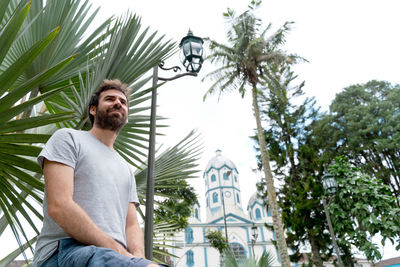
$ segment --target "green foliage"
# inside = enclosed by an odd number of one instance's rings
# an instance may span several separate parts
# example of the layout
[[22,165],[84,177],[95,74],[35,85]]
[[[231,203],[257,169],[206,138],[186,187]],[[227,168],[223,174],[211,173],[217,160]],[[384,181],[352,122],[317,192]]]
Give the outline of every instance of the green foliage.
[[176,229],[177,231],[182,230],[188,226],[188,218],[191,214],[193,205],[198,202],[197,199],[194,188],[189,185],[185,180],[177,180],[173,181],[172,179],[166,183],[162,183],[161,187],[162,186],[169,186],[174,185],[173,187],[169,187],[157,190],[159,196],[175,195],[173,199],[168,197],[158,202],[158,205],[156,213],[158,215],[155,219],[155,223],[162,222],[167,222],[170,224],[176,224],[180,227]]
[[228,8],[227,12],[224,15],[226,22],[230,27],[227,33],[228,44],[222,44],[208,38],[206,38],[210,49],[210,54],[206,58],[213,63],[223,63],[220,67],[214,71],[206,75],[202,80],[210,79],[215,81],[205,95],[204,99],[209,95],[218,92],[220,96],[223,92],[238,91],[243,97],[248,85],[251,88],[262,82],[269,70],[269,66],[273,63],[284,62],[289,62],[293,63],[301,58],[293,54],[288,54],[284,51],[280,50],[280,46],[285,42],[285,34],[290,31],[292,22],[287,22],[275,32],[267,36],[272,25],[270,24],[264,29],[261,28],[261,20],[255,16],[254,12],[260,5],[262,1],[252,1],[247,11],[237,16],[233,10]]
[[227,249],[224,253],[223,262],[224,266],[229,267],[269,267],[273,266],[274,258],[271,253],[267,252],[269,251],[264,251],[260,258],[259,259],[251,258],[241,258],[237,259],[231,249]]
[[[13,2],[14,8],[9,12],[5,12],[0,19],[4,23],[0,32],[0,41],[2,45],[0,61],[0,79],[2,86],[0,90],[0,192],[0,206],[1,212],[0,227],[1,234],[9,225],[19,245],[24,248],[28,247],[32,249],[27,233],[18,216],[22,216],[36,234],[40,233],[34,222],[35,217],[41,219],[42,215],[31,202],[41,203],[44,189],[43,182],[39,179],[41,175],[41,170],[33,158],[40,152],[40,147],[35,143],[42,143],[47,141],[49,135],[39,135],[35,133],[35,128],[61,121],[66,121],[72,118],[71,113],[64,112],[59,114],[38,116],[23,116],[32,109],[34,105],[59,92],[63,88],[57,87],[38,97],[31,97],[28,102],[21,99],[34,88],[50,77],[55,75],[73,60],[73,54],[56,62],[49,68],[43,68],[30,79],[25,81],[18,80],[23,73],[27,72],[30,66],[45,50],[53,41],[59,33],[59,28],[48,32],[25,49],[21,55],[11,60],[8,56],[12,54],[13,48],[21,37],[16,38],[21,31],[31,7],[31,1],[21,1],[17,4]],[[11,260],[17,254],[13,253],[7,260]]]
[[[282,210],[282,219],[285,225],[287,242],[294,252],[291,256],[291,261],[296,262],[301,258],[303,246],[309,245],[312,250],[310,261],[316,266],[322,266],[323,260],[331,254],[329,235],[326,231],[326,220],[322,206],[319,200],[323,192],[321,183],[318,177],[321,166],[321,162],[316,151],[308,139],[312,123],[319,118],[318,110],[314,108],[315,100],[306,98],[299,104],[295,105],[304,94],[302,90],[304,82],[294,84],[297,77],[288,65],[282,64],[270,67],[269,79],[260,96],[262,107],[263,118],[267,123],[264,129],[264,135],[271,160],[275,162],[273,169],[276,178],[284,182],[282,187],[279,191],[279,203]],[[264,183],[260,183],[258,190],[266,198]],[[260,154],[258,157],[259,167],[261,167]],[[252,138],[257,141],[256,137]]]
[[[383,183],[380,179],[362,173],[360,169],[352,166],[345,157],[337,157],[334,164],[329,167],[329,172],[333,174],[338,183],[338,191],[330,206],[330,212],[335,231],[340,237],[340,243],[353,245],[356,248],[365,253],[368,260],[378,260],[382,258],[378,245],[371,241],[374,236],[379,234],[382,238],[382,246],[387,240],[399,244],[400,240],[400,208],[397,207],[395,199],[392,195],[389,187]],[[396,249],[400,249],[398,244]]]
[[364,84],[357,84],[344,88],[342,92],[337,94],[330,107],[330,113],[321,124],[321,128],[320,133],[325,132],[326,138],[321,139],[321,147],[326,147],[326,151],[329,152],[331,159],[340,155],[346,155],[348,159],[364,172],[370,175],[381,179],[385,184],[390,186],[392,193],[397,199],[397,203],[400,207],[400,149],[398,145],[400,142],[400,113],[400,85],[391,85],[389,82],[372,80]]
[[215,231],[208,230],[206,234],[206,238],[213,248],[217,249],[221,255],[229,248],[228,240],[226,240],[226,239],[221,232],[217,230]]

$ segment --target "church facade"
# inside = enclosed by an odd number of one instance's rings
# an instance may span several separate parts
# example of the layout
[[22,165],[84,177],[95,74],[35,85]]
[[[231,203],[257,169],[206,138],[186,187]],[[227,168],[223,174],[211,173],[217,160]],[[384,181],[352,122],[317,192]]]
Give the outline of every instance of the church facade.
[[[221,154],[221,150],[217,150],[216,155],[208,163],[204,171],[203,176],[205,187],[206,205],[206,220],[202,222],[200,214],[200,207],[197,203],[193,209],[193,213],[189,221],[189,226],[182,232],[175,236],[174,248],[171,252],[179,258],[173,259],[173,266],[182,267],[220,267],[220,256],[218,251],[211,247],[205,236],[208,231],[220,230],[223,235],[227,234],[229,242],[235,254],[239,256],[253,257],[253,252],[258,259],[266,249],[274,256],[274,261],[273,266],[281,266],[278,252],[273,244],[275,237],[273,231],[266,227],[265,224],[272,226],[272,218],[270,212],[263,207],[263,201],[255,194],[250,198],[245,212],[242,207],[243,201],[241,194],[238,170],[233,162]],[[255,240],[253,232],[255,227],[257,228],[257,237]],[[246,184],[246,181],[241,181],[242,185],[247,186],[255,186],[252,184]]]

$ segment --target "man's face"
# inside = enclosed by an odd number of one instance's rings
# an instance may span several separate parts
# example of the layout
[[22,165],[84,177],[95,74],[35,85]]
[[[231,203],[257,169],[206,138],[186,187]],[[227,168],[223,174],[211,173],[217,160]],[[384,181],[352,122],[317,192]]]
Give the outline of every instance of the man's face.
[[127,122],[128,114],[128,103],[125,95],[121,91],[113,89],[111,89],[102,92],[99,97],[99,102],[97,108],[92,105],[90,113],[96,117],[94,122],[98,127],[118,132]]

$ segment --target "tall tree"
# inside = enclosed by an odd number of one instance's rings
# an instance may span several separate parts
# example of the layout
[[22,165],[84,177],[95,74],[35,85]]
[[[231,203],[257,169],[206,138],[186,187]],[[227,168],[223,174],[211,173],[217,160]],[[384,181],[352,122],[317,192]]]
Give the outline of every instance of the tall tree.
[[[306,97],[299,105],[293,102],[299,102],[299,98],[304,96],[303,90],[304,82],[295,85],[294,82],[297,77],[288,65],[283,64],[270,67],[269,79],[262,91],[262,115],[266,123],[264,133],[270,157],[274,164],[273,172],[277,178],[284,182],[279,192],[279,203],[282,209],[282,218],[287,231],[287,244],[296,252],[292,256],[292,261],[297,261],[301,255],[301,249],[306,246],[311,247],[311,261],[315,266],[322,267],[323,262],[330,253],[327,249],[329,245],[329,235],[325,232],[326,226],[326,220],[320,199],[323,192],[319,177],[321,163],[316,152],[307,139],[310,132],[310,125],[319,118],[318,110],[314,107],[315,101]],[[258,183],[259,192],[265,192],[263,183]],[[256,142],[259,150],[258,138],[254,137]],[[260,165],[260,157],[258,156]]]
[[330,113],[321,124],[321,131],[326,132],[327,137],[321,139],[322,144],[321,147],[326,147],[326,151],[330,153],[330,159],[338,155],[346,155],[350,161],[367,173],[380,179],[386,184],[390,186],[393,194],[396,198],[399,206],[400,198],[400,149],[398,145],[400,142],[400,113],[400,85],[393,85],[384,81],[377,81],[373,80],[363,84],[357,84],[344,88],[342,92],[337,94],[330,107]]
[[[329,172],[336,178],[338,185],[338,189],[336,195],[329,208],[334,228],[339,237],[339,243],[341,247],[350,250],[351,246],[363,252],[370,261],[380,260],[382,257],[377,244],[373,241],[373,237],[378,235],[382,238],[381,242],[383,246],[388,239],[392,244],[397,243],[396,249],[400,251],[400,209],[396,205],[395,197],[393,197],[389,186],[383,183],[381,179],[362,173],[360,169],[352,166],[345,157],[337,157],[334,164],[329,167]],[[351,257],[346,262],[352,262],[351,255],[346,255]]]
[[227,12],[223,14],[230,27],[227,33],[228,44],[226,45],[209,39],[211,54],[207,57],[213,62],[222,63],[222,66],[207,75],[205,78],[210,78],[215,81],[203,98],[218,91],[221,94],[226,91],[237,90],[243,96],[249,87],[252,93],[254,115],[257,126],[258,137],[261,149],[262,164],[265,176],[274,229],[277,239],[277,244],[282,265],[286,267],[290,266],[290,261],[281,217],[277,201],[276,193],[274,185],[274,181],[270,167],[269,156],[266,150],[266,145],[261,124],[261,119],[258,100],[259,96],[258,87],[268,78],[266,73],[268,73],[270,64],[280,62],[294,63],[297,58],[295,55],[290,55],[280,49],[280,47],[285,41],[285,35],[290,29],[291,23],[288,22],[267,38],[266,34],[271,27],[271,23],[265,30],[260,30],[261,20],[256,17],[253,11],[260,6],[261,1],[251,1],[249,9],[237,17],[234,11],[228,8]]

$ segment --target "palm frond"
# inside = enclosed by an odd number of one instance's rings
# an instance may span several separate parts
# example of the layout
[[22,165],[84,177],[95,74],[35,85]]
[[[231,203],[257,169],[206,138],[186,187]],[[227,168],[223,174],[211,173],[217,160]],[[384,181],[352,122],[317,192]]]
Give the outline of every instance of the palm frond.
[[[31,200],[41,203],[44,188],[43,182],[39,180],[41,176],[41,170],[33,159],[39,153],[40,148],[32,144],[45,142],[49,136],[23,132],[56,122],[71,119],[70,114],[66,113],[39,116],[23,117],[22,114],[33,109],[35,104],[62,90],[62,88],[56,88],[43,95],[35,97],[28,101],[23,101],[24,96],[30,93],[38,85],[57,73],[72,61],[73,56],[68,57],[49,68],[44,68],[36,75],[22,83],[18,83],[18,79],[30,68],[32,64],[55,39],[60,30],[56,29],[49,33],[29,47],[7,67],[0,70],[0,80],[2,84],[0,91],[0,178],[0,207],[2,212],[1,223],[1,234],[8,225],[10,227],[20,247],[24,247],[23,240],[28,241],[28,235],[22,222],[25,221],[38,234],[38,230],[32,219],[33,217],[42,218],[40,212],[31,204]],[[2,68],[5,60],[12,52],[13,46],[19,39],[15,39],[20,32],[26,18],[31,4],[26,1],[21,1],[18,6],[12,1],[8,4],[16,6],[14,14],[8,17],[5,28],[0,33],[0,40],[11,38],[11,43],[6,42],[1,52],[3,56]],[[4,20],[3,16],[0,21]],[[26,243],[31,246],[30,242]]]
[[[156,156],[155,163],[155,190],[157,195],[157,189],[159,185],[164,185],[163,181],[170,181],[172,176],[177,180],[190,178],[194,176],[192,175],[200,170],[194,169],[198,167],[197,161],[201,152],[201,146],[198,140],[200,136],[194,131],[191,131],[185,138],[176,145],[166,150],[161,154]],[[145,203],[147,170],[147,165],[142,165],[135,174],[139,198],[142,202],[140,203]]]
[[0,267],[4,267],[9,266],[10,263],[21,254],[21,251],[23,251],[32,246],[36,241],[38,237],[38,235],[31,239],[20,247],[15,250],[7,255],[7,256],[0,260]]

